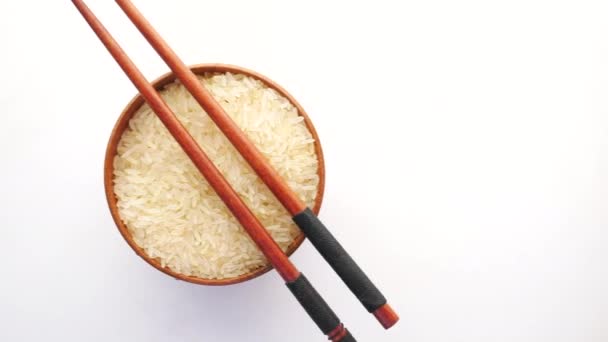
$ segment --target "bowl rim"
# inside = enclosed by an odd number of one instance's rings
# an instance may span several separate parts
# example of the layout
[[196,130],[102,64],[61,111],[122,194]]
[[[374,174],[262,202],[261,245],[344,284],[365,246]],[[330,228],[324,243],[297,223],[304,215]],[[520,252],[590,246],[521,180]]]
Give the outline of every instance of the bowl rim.
[[[217,279],[208,279],[185,275],[162,266],[159,259],[149,257],[141,247],[137,245],[129,232],[127,227],[119,215],[116,196],[114,192],[113,172],[117,146],[132,117],[145,101],[139,92],[131,100],[122,111],[112,130],[106,149],[104,164],[104,183],[106,199],[113,219],[121,235],[127,243],[139,257],[158,270],[176,279],[202,285],[220,286],[241,283],[260,276],[274,268],[270,264],[233,278]],[[297,110],[299,115],[303,117],[304,121],[314,140],[315,152],[318,159],[318,168],[319,182],[317,192],[312,210],[315,214],[319,213],[324,195],[325,181],[325,166],[322,148],[316,129],[306,112],[293,96],[282,87],[267,77],[254,71],[235,65],[215,63],[205,63],[188,66],[197,75],[208,73],[227,73],[242,74],[259,80],[289,100]],[[168,72],[150,82],[157,91],[176,80],[174,73]],[[299,248],[305,238],[304,234],[300,231],[285,253],[290,256]]]

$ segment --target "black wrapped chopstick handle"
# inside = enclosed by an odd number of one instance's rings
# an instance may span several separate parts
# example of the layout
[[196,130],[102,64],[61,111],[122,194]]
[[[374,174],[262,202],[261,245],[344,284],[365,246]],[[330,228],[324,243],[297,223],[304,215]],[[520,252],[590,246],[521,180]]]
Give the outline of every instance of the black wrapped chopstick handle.
[[356,341],[340,321],[339,319],[320,295],[314,288],[302,273],[296,280],[287,283],[286,285],[308,314],[321,330],[332,342],[354,342]]
[[313,212],[308,207],[306,209],[293,217],[294,221],[319,252],[325,259],[359,300],[370,313],[375,311],[387,303],[386,299],[382,294],[334,237]]

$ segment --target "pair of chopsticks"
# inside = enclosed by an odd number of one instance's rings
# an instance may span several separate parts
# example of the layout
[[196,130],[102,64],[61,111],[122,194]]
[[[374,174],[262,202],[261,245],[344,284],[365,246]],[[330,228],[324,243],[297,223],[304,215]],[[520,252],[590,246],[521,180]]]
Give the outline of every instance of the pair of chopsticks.
[[[292,216],[294,221],[320,253],[369,312],[373,314],[387,330],[399,320],[398,316],[387,303],[386,299],[323,224],[291,189],[231,118],[226,113],[190,70],[160,36],[132,3],[128,0],[116,0],[116,2],[205,111]],[[82,0],[72,0],[74,4],[90,26],[156,114],[198,169],[283,279],[288,287],[310,316],[331,341],[355,341],[348,331],[314,288],[290,261],[251,211],[180,122],[168,106],[93,13]]]

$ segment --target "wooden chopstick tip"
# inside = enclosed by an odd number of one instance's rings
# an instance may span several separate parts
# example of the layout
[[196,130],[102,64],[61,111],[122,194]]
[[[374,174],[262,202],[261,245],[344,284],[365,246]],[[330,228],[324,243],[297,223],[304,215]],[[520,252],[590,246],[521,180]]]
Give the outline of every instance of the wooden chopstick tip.
[[399,317],[395,311],[391,308],[389,304],[385,304],[372,313],[385,329],[388,329],[395,325],[399,321]]

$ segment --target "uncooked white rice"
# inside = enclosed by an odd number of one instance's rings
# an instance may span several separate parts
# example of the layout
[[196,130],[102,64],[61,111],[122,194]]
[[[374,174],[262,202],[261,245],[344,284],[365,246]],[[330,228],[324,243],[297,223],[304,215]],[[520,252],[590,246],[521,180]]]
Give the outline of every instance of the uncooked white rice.
[[[182,274],[208,279],[221,279],[235,277],[267,264],[264,257],[148,106],[144,104],[133,116],[119,143],[114,163],[115,190],[120,215],[138,245],[152,258],[159,258],[163,266]],[[201,81],[295,191],[309,206],[313,205],[318,186],[318,163],[312,136],[295,107],[285,98],[256,79],[238,74],[223,73],[198,76]],[[161,95],[203,149],[263,224],[283,250],[287,249],[299,232],[286,211],[181,84],[177,82],[166,86]]]

